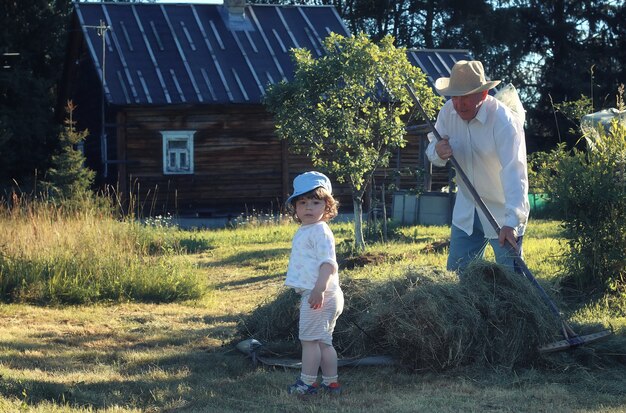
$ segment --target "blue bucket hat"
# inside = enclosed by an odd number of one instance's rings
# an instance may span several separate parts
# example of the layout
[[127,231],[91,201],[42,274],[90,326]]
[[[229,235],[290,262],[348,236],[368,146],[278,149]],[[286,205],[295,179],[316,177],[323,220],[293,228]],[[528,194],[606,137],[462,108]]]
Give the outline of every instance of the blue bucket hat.
[[319,172],[311,171],[299,175],[295,178],[293,183],[294,191],[292,195],[285,201],[289,203],[296,197],[320,187],[324,188],[328,193],[332,193],[332,186],[329,178],[325,175]]

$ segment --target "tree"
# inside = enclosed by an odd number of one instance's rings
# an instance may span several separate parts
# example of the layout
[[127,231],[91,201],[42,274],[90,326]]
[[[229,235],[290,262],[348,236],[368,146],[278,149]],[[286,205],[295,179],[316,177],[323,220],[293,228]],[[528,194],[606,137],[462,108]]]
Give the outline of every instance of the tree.
[[[611,96],[619,84],[626,82],[625,51],[620,48],[626,26],[619,19],[620,12],[623,19],[626,6],[610,0],[571,2],[561,0],[548,2],[532,1],[526,10],[529,24],[533,34],[532,46],[533,50],[545,50],[541,63],[543,67],[538,78],[538,98],[529,115],[535,121],[531,133],[536,136],[537,141],[555,143],[554,122],[551,103],[576,99],[582,91],[588,91],[594,108],[604,107],[608,104],[606,97]],[[574,134],[570,134],[564,139],[570,144],[577,142],[579,137]]]
[[0,55],[5,53],[16,54],[10,60],[8,68],[0,67],[0,155],[3,159],[0,163],[0,188],[11,186],[17,181],[22,189],[30,188],[36,173],[42,175],[49,165],[51,153],[58,147],[56,137],[59,131],[54,112],[56,86],[61,73],[68,15],[71,5],[71,0],[22,0],[0,2]]
[[65,125],[59,137],[61,148],[60,152],[52,156],[52,166],[48,171],[49,186],[53,196],[57,196],[62,200],[79,201],[87,197],[91,194],[90,189],[95,177],[95,172],[85,167],[85,158],[78,147],[89,134],[89,130],[79,131],[76,128],[76,123],[73,119],[73,113],[76,107],[70,100],[66,106],[67,117],[65,120]]
[[294,49],[295,72],[293,81],[278,83],[268,88],[264,103],[275,116],[278,137],[288,140],[293,151],[307,154],[315,167],[336,177],[338,182],[347,183],[351,189],[355,220],[355,247],[361,251],[365,246],[362,227],[362,204],[364,192],[375,170],[388,164],[391,149],[405,146],[405,125],[413,104],[405,86],[409,83],[414,89],[430,116],[440,107],[441,101],[427,84],[425,75],[408,61],[405,50],[394,46],[392,36],[385,36],[377,46],[365,35],[346,37],[332,33],[324,42],[327,55],[315,60],[307,49]]

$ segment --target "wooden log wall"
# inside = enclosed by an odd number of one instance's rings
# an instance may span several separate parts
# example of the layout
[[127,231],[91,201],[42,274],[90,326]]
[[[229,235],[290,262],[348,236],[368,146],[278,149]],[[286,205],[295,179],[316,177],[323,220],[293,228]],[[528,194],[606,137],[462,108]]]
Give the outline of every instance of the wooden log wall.
[[[137,212],[145,216],[163,214],[194,215],[207,217],[257,213],[276,212],[282,208],[285,197],[292,192],[292,181],[300,173],[314,168],[307,156],[290,153],[285,142],[276,138],[272,118],[260,105],[180,108],[129,108],[117,114],[117,131],[118,185],[122,193],[127,194]],[[194,173],[189,175],[163,175],[162,130],[194,130]],[[407,137],[409,141],[406,147],[392,157],[389,167],[377,172],[375,180],[377,186],[394,184],[397,189],[412,189],[419,185],[414,176],[397,176],[396,169],[414,169],[420,164],[420,137],[415,135]],[[331,177],[335,194],[345,212],[352,212],[351,193],[348,186]],[[387,202],[391,203],[390,192]]]
[[[161,109],[135,108],[126,110],[122,137],[118,132],[118,145],[123,141],[125,156],[125,170],[120,179],[126,178],[127,190],[135,194],[139,201],[151,205],[150,214],[167,212],[181,214],[195,213],[207,216],[237,207],[237,212],[257,208],[257,204],[267,205],[282,198],[282,183],[281,144],[273,133],[274,127],[268,115],[257,106],[215,107],[208,108]],[[167,175],[163,173],[162,132],[170,130],[194,130],[194,174],[185,175]]]

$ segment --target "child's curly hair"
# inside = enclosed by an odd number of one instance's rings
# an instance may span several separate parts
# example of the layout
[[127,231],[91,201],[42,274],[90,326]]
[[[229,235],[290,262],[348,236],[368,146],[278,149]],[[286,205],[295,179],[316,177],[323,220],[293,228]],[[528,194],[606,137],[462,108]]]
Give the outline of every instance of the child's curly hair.
[[299,199],[307,197],[325,201],[325,211],[321,220],[328,221],[337,216],[338,212],[339,203],[327,190],[322,187],[319,187],[315,189],[300,195],[294,198],[286,204],[286,207],[288,212],[296,222],[301,223],[301,220],[297,217],[295,204]]

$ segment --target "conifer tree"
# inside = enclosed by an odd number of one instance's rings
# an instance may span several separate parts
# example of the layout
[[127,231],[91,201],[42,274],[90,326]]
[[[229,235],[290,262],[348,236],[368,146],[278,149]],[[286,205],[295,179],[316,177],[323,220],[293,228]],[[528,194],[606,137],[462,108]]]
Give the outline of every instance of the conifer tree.
[[67,116],[64,122],[64,126],[59,136],[60,148],[59,152],[52,156],[52,166],[48,171],[48,184],[53,196],[57,197],[62,200],[76,200],[83,199],[91,195],[90,188],[94,180],[95,172],[85,166],[85,158],[82,151],[77,148],[89,134],[89,130],[78,131],[76,128],[76,121],[73,120],[73,112],[76,108],[72,101],[69,101],[65,108]]

